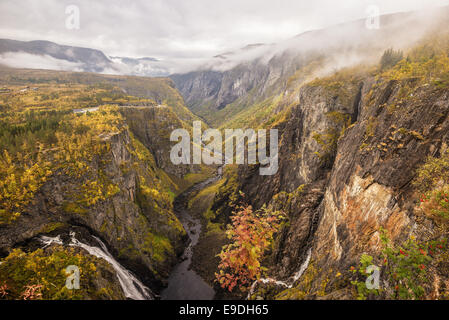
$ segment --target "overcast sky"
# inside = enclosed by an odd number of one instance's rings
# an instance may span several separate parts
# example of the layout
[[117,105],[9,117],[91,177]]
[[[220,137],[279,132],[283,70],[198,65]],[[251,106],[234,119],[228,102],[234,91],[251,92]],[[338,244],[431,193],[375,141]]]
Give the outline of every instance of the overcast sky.
[[[89,0],[0,0],[0,37],[21,40],[48,40],[63,44],[88,47],[103,50],[106,54],[136,57],[155,57],[161,59],[191,59],[205,58],[253,43],[271,43],[286,39],[305,31],[320,28],[347,21],[366,17],[366,10],[369,5],[377,5],[382,13],[417,10],[429,7],[448,4],[449,0],[209,0]],[[65,11],[67,5],[77,5],[80,10],[80,30],[70,30],[66,28],[67,15]]]

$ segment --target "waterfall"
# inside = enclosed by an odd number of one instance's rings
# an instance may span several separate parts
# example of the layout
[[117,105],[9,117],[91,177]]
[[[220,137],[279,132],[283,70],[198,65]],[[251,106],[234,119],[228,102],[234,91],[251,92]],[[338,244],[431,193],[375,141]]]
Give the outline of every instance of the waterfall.
[[[82,248],[92,255],[103,259],[109,263],[114,269],[122,289],[127,298],[135,300],[153,300],[155,295],[129,271],[126,269],[118,262],[114,258],[109,252],[104,243],[98,238],[94,236],[92,237],[99,243],[99,247],[87,245],[81,242],[75,238],[75,232],[70,232],[71,240],[69,246],[79,247]],[[63,245],[63,242],[59,235],[55,237],[40,236],[40,241],[44,244],[44,248],[54,243]]]
[[262,284],[272,283],[276,285],[284,287],[289,289],[292,288],[295,282],[300,279],[303,274],[309,265],[312,253],[311,247],[307,253],[306,259],[305,260],[301,265],[299,269],[293,276],[291,281],[282,281],[271,278],[265,278],[257,280],[253,283],[248,294],[247,298],[248,300],[253,293],[258,283],[264,283]]
[[294,275],[292,283],[289,286],[289,288],[292,288],[293,284],[298,280],[299,280],[309,265],[311,257],[311,248],[310,248],[307,253],[306,259],[302,265],[301,266],[297,273]]

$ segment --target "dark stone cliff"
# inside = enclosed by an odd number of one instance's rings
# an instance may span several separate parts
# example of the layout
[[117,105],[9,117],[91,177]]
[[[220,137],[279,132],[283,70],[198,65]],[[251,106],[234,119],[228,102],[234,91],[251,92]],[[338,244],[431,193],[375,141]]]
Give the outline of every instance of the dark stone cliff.
[[[418,237],[432,231],[434,226],[431,222],[418,216],[416,209],[418,201],[417,191],[411,183],[416,175],[416,169],[425,162],[428,156],[438,156],[446,150],[449,142],[449,90],[408,80],[400,81],[377,80],[367,76],[354,78],[336,89],[325,82],[307,85],[300,89],[295,106],[290,110],[286,119],[276,126],[279,130],[279,171],[273,176],[260,176],[257,166],[241,166],[234,178],[234,188],[223,188],[216,198],[214,207],[221,216],[217,220],[226,221],[232,212],[223,206],[234,191],[241,190],[245,193],[247,201],[257,207],[267,204],[288,214],[288,223],[277,236],[276,247],[270,256],[271,274],[274,278],[288,281],[306,259],[307,251],[311,249],[314,268],[321,271],[312,282],[312,287],[318,290],[323,281],[327,283],[328,298],[351,298],[348,292],[340,290],[341,284],[329,274],[338,272],[345,273],[351,265],[356,265],[361,253],[379,254],[381,249],[379,229],[384,228],[394,241],[406,240],[412,234]],[[333,143],[319,143],[319,136],[332,137],[336,139],[327,139]]]

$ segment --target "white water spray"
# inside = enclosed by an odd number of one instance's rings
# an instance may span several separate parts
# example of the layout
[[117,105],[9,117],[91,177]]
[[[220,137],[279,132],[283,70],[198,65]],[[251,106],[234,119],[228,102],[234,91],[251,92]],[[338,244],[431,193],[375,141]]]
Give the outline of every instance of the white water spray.
[[293,276],[291,280],[292,281],[282,281],[271,278],[265,278],[257,280],[253,283],[248,294],[247,298],[248,300],[253,293],[258,283],[264,283],[262,284],[272,283],[276,285],[284,287],[289,289],[292,288],[295,282],[300,279],[303,274],[309,265],[311,257],[312,252],[310,247],[307,253],[306,259],[301,265],[299,269]]
[[[75,238],[75,232],[70,232],[71,240],[69,246],[80,247],[87,251],[90,254],[103,259],[109,263],[114,269],[122,289],[127,298],[135,300],[153,300],[155,295],[129,271],[116,261],[112,255],[110,254],[105,245],[101,240],[94,236],[92,237],[99,243],[100,247],[90,246],[81,242]],[[44,244],[44,248],[52,244],[64,245],[59,235],[55,237],[40,236],[40,241]]]

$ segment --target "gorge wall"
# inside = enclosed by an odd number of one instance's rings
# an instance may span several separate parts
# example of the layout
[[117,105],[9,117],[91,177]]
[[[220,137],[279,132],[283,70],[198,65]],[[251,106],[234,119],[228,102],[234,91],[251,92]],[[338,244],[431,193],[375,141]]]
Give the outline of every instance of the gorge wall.
[[[234,181],[233,189],[223,187],[216,197],[215,208],[221,215],[221,221],[226,221],[231,212],[221,205],[240,190],[245,194],[245,199],[258,208],[265,204],[288,214],[288,221],[276,238],[276,245],[269,259],[270,275],[274,279],[288,281],[306,260],[309,248],[314,270],[319,270],[309,282],[309,294],[301,297],[352,298],[349,282],[342,283],[342,279],[334,275],[340,273],[350,278],[349,267],[357,264],[362,253],[379,256],[381,251],[380,230],[384,229],[393,242],[400,243],[412,235],[420,239],[434,232],[435,224],[421,214],[419,209],[420,197],[419,192],[412,182],[419,166],[425,163],[428,157],[439,157],[446,152],[449,140],[449,91],[445,88],[437,88],[415,80],[401,80],[376,79],[369,75],[361,76],[354,72],[351,76],[335,85],[333,77],[318,80],[304,86],[299,91],[296,104],[288,112],[284,120],[274,126],[279,130],[279,171],[275,175],[266,177],[258,175],[258,166],[240,166],[227,181]],[[271,298],[283,291],[282,286],[275,289],[259,289],[259,295]],[[278,298],[299,298],[292,288],[280,294]],[[442,270],[438,277],[443,284],[447,277]],[[317,295],[324,282],[326,290]],[[296,286],[301,287],[301,279]]]
[[[93,237],[101,239],[113,257],[126,268],[131,271],[156,294],[160,291],[186,245],[186,232],[174,213],[173,202],[175,196],[193,184],[209,176],[200,166],[174,166],[170,160],[170,132],[179,128],[189,129],[189,123],[183,120],[194,118],[168,79],[134,79],[141,84],[134,85],[131,79],[118,77],[123,87],[142,87],[144,99],[121,95],[129,100],[144,101],[141,106],[121,101],[120,105],[86,109],[87,112],[73,111],[75,102],[69,103],[67,108],[58,101],[53,112],[59,118],[49,130],[53,144],[40,143],[39,155],[33,168],[41,168],[45,177],[36,176],[32,182],[26,182],[25,188],[36,185],[30,192],[29,200],[23,208],[16,204],[18,214],[0,222],[0,255],[6,262],[1,265],[1,281],[6,281],[12,288],[21,286],[29,274],[24,271],[23,278],[15,280],[11,274],[25,261],[15,260],[14,255],[18,254],[23,259],[33,259],[42,256],[62,255],[70,261],[71,232],[75,232],[77,240],[89,245],[99,247],[99,243]],[[94,265],[90,284],[84,283],[82,299],[124,299],[118,280],[109,264],[77,247],[76,254],[83,261]],[[43,77],[63,77],[61,88],[65,88],[66,76],[70,84],[78,77],[81,90],[69,88],[70,99],[76,99],[75,93],[99,90],[104,97],[111,89],[113,97],[118,91],[107,86],[101,89],[83,84],[101,76],[36,71]],[[10,160],[6,161],[11,167],[8,172],[10,178],[21,177],[27,165],[17,166]],[[33,83],[38,86],[45,86],[29,93],[39,96],[41,90],[55,91],[58,84],[46,85],[41,78]],[[60,237],[65,247],[59,247],[59,240],[45,246],[40,240],[43,235],[53,238]],[[22,77],[29,77],[28,71],[10,69],[18,81]],[[49,277],[51,272],[59,272],[59,265],[41,271],[42,277]],[[148,99],[154,89],[163,98],[159,103]],[[16,186],[14,181],[2,195],[4,202]],[[36,115],[36,121],[49,121],[45,111]],[[6,152],[6,159],[19,160]],[[1,213],[8,217],[9,212],[2,208]],[[88,100],[89,107],[98,102]],[[21,110],[15,106],[18,115]],[[102,286],[110,291],[105,293]]]

